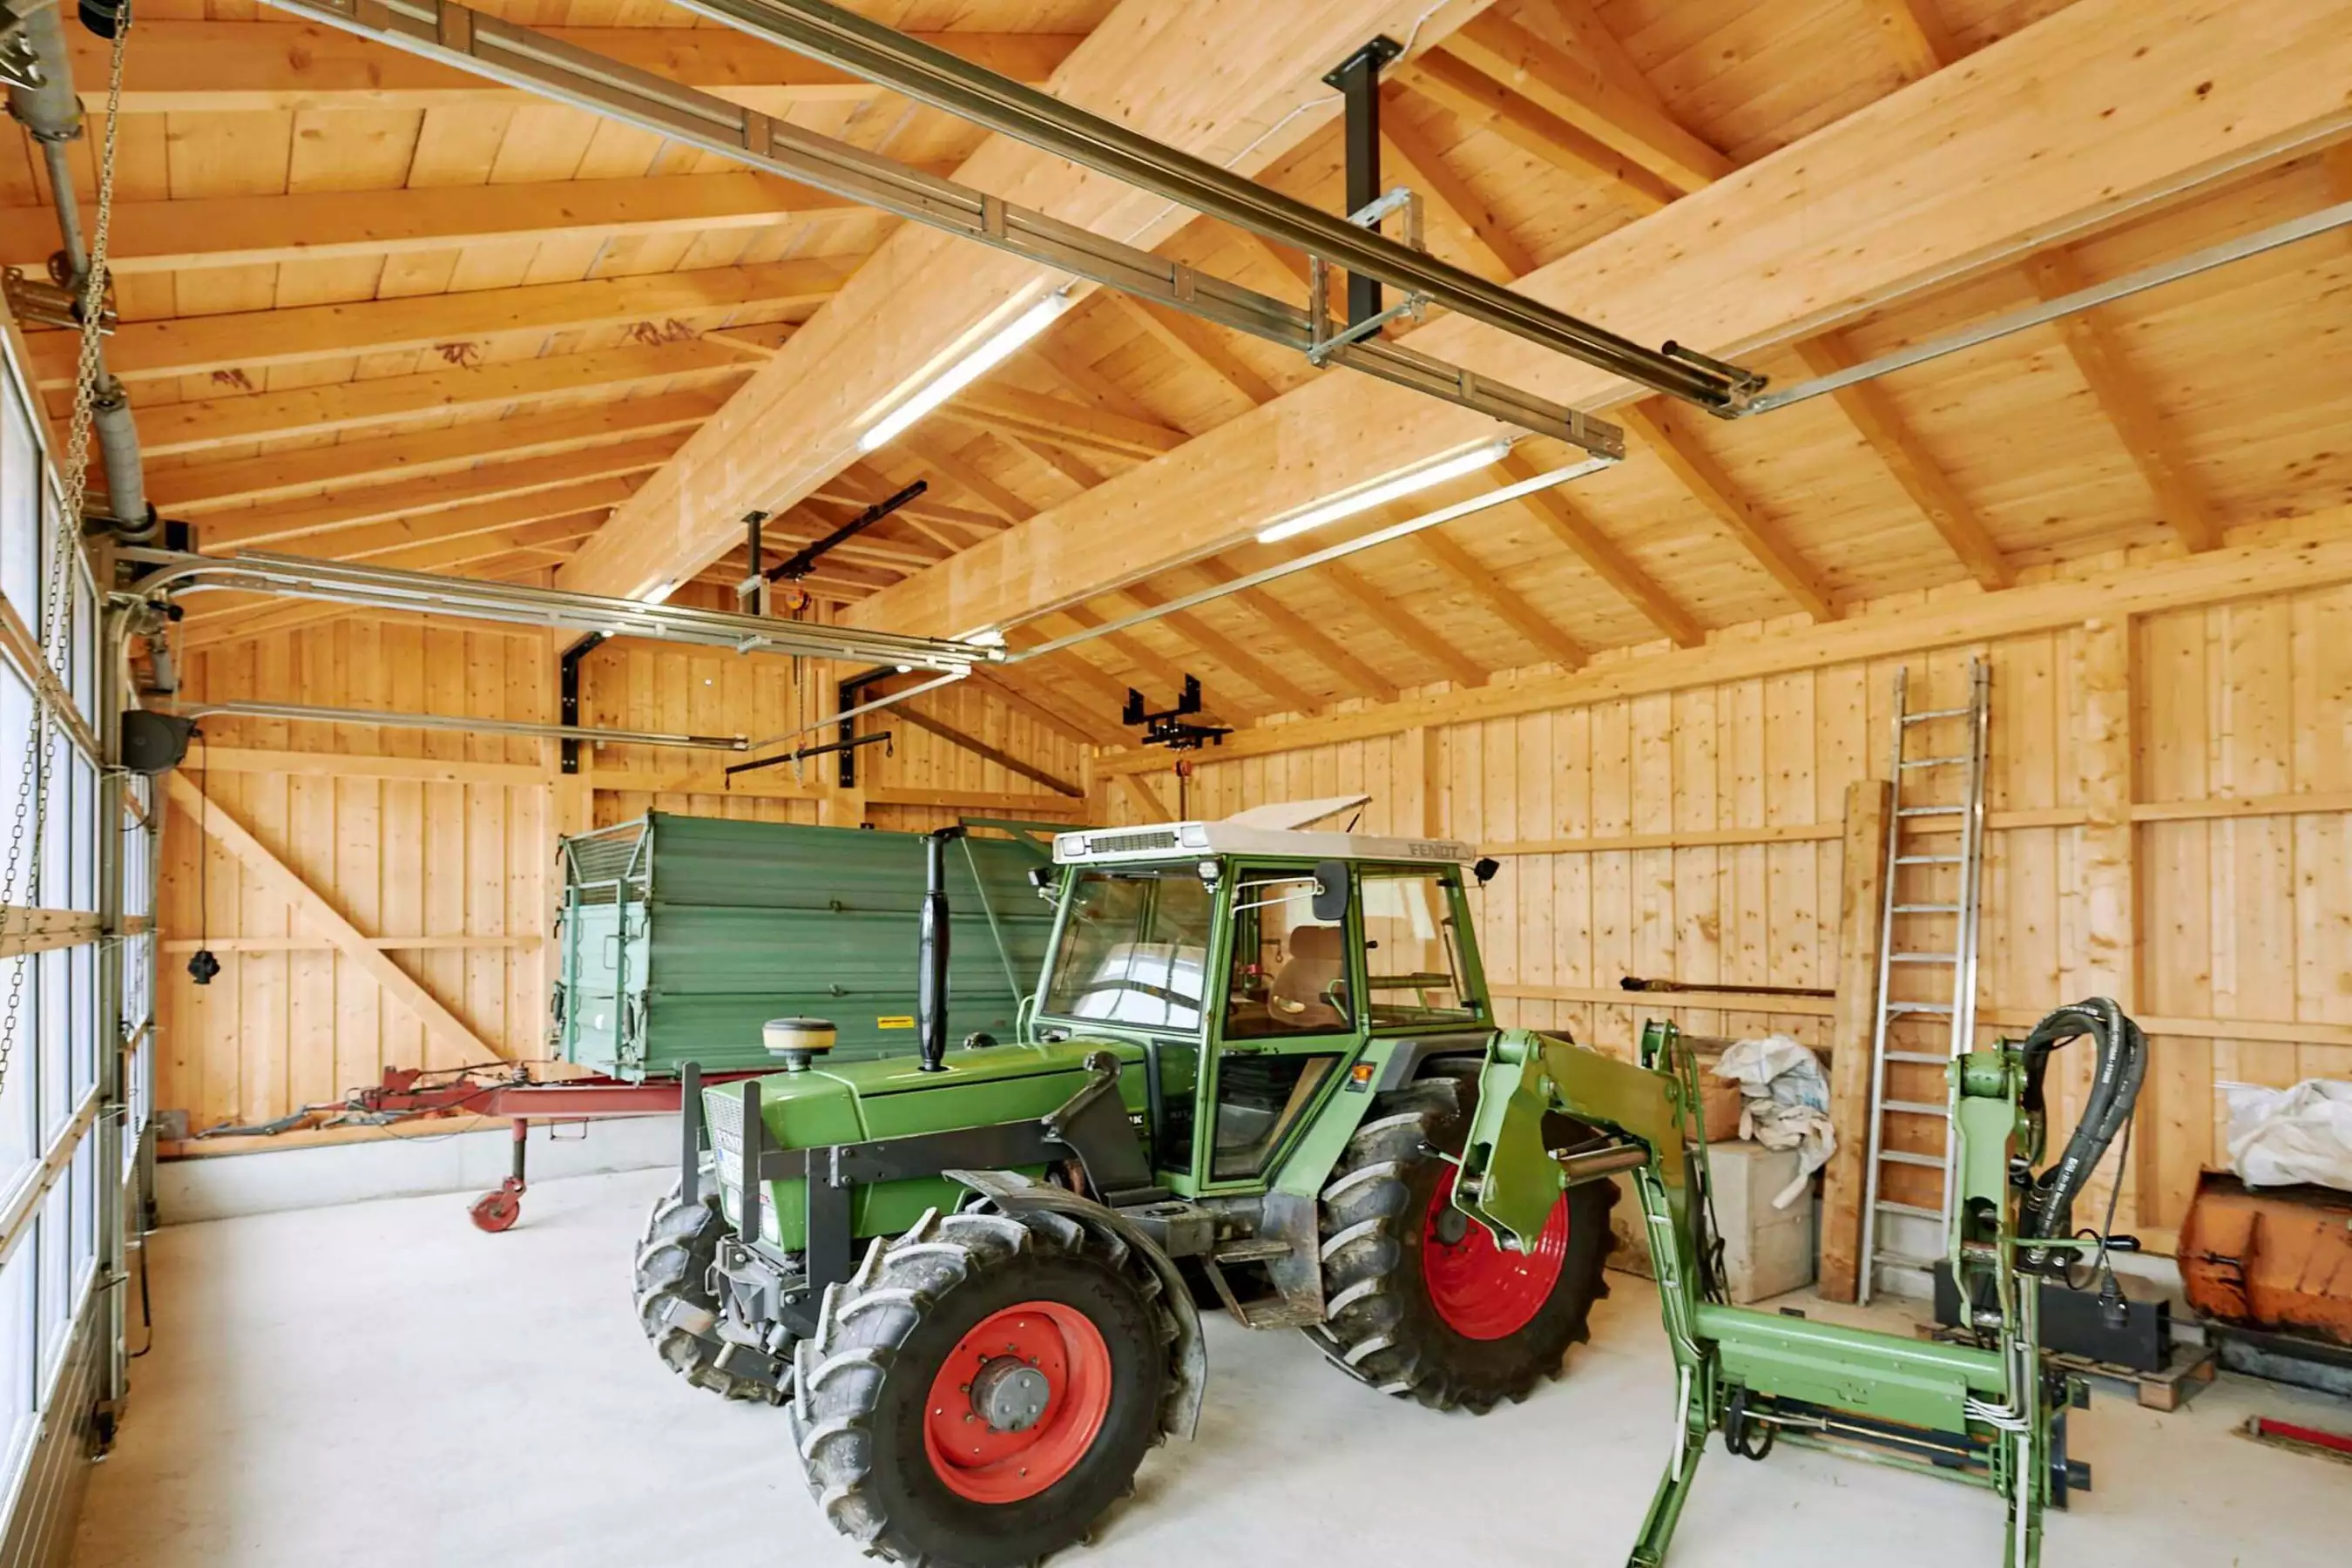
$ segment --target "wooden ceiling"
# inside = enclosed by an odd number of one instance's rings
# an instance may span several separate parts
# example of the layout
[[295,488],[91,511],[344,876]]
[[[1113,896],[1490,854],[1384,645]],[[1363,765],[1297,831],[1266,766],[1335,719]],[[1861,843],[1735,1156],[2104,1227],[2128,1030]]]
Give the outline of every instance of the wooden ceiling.
[[[890,235],[890,220],[575,110],[525,100],[235,0],[147,0],[133,34],[115,238],[121,326],[108,352],[132,390],[158,506],[196,523],[206,549],[259,548],[544,583]],[[1102,720],[1130,681],[1160,692],[1193,671],[1223,718],[1251,720],[1669,640],[1971,579],[1991,588],[2056,563],[2158,542],[2208,547],[2232,526],[2352,501],[2351,247],[2335,235],[1742,426],[1646,404],[1625,409],[1632,458],[1577,485],[1108,637],[1020,673],[1029,697]],[[1399,68],[1385,97],[1391,176],[1422,191],[1437,254],[1502,281],[1543,267],[2063,8],[2063,0],[1505,0],[1447,8],[1440,47]],[[862,599],[1248,414],[1319,374],[1283,352],[1101,291],[973,392],[786,510],[769,531],[776,556],[913,478],[930,481],[923,500],[829,558],[808,586],[829,606]],[[949,170],[982,145],[971,128],[650,0],[512,0],[483,6],[906,161]],[[2352,156],[2340,149],[2206,190],[2067,247],[1900,304],[1759,363],[1788,380],[2352,196]],[[1108,0],[869,1],[861,11],[1041,82],[1113,8]],[[1204,219],[1161,246],[1162,253],[1272,292],[1303,288],[1301,258]],[[1125,615],[1278,558],[1253,545],[1129,586],[1023,629],[1032,639]],[[56,243],[35,149],[20,133],[0,156],[1,260],[35,266]],[[1341,200],[1337,133],[1325,125],[1260,177],[1326,209]],[[186,623],[199,641],[329,613],[212,600]],[[33,357],[60,413],[69,350],[58,334],[33,334]],[[718,604],[744,568],[740,548],[679,594]],[[103,57],[85,39],[77,79],[101,82]]]

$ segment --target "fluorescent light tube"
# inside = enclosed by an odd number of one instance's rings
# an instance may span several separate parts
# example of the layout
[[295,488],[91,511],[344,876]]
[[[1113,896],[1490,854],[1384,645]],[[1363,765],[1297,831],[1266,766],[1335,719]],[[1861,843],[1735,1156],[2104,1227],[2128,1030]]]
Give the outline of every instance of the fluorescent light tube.
[[1499,439],[1465,452],[1420,467],[1354,491],[1343,493],[1268,525],[1255,535],[1259,543],[1273,543],[1476,471],[1500,459],[1511,448],[1509,439]]
[[984,375],[1041,333],[1070,306],[1067,291],[1058,290],[1040,300],[964,357],[953,363],[866,431],[859,440],[859,451],[869,454],[895,439],[963,389]]

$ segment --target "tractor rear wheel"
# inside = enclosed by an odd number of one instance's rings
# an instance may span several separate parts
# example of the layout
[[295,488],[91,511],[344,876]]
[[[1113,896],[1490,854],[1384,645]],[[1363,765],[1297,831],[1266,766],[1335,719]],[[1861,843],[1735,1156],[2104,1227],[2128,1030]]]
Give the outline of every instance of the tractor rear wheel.
[[928,1568],[1015,1568],[1082,1539],[1105,1510],[1128,1492],[1146,1449],[1160,1439],[1176,1325],[1156,1288],[1125,1268],[1125,1249],[1065,1216],[984,1212],[928,1216],[907,1235],[873,1247],[855,1279],[829,1294],[817,1338],[800,1346],[791,1417],[810,1488],[833,1526],[876,1555]]
[[1444,1069],[1379,1099],[1348,1148],[1322,1194],[1320,1228],[1328,1320],[1309,1331],[1338,1365],[1380,1390],[1437,1408],[1485,1412],[1500,1401],[1522,1401],[1543,1380],[1561,1374],[1569,1347],[1588,1339],[1590,1309],[1608,1290],[1601,1269],[1612,1241],[1607,1215],[1615,1190],[1607,1183],[1586,1183],[1563,1193],[1534,1249],[1508,1253],[1451,1204],[1456,1167],[1444,1156],[1460,1152],[1475,1083]]
[[706,1172],[700,1201],[687,1205],[677,1184],[653,1206],[636,1254],[634,1291],[641,1327],[663,1361],[690,1384],[730,1399],[774,1402],[779,1394],[758,1382],[726,1372],[715,1363],[719,1346],[710,1334],[718,1320],[719,1304],[709,1283],[719,1239],[729,1228],[719,1206],[714,1183]]

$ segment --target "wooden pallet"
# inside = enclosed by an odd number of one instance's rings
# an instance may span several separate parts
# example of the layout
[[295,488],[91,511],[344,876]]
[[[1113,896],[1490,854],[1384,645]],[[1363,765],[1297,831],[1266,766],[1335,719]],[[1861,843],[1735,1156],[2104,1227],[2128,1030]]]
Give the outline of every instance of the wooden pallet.
[[[2217,1372],[2215,1350],[2208,1346],[2179,1346],[2173,1365],[2154,1373],[2117,1363],[2096,1361],[2084,1356],[2044,1349],[2042,1352],[2045,1363],[2076,1375],[2130,1384],[2141,1407],[2166,1413],[2177,1409],[2199,1387],[2212,1382]],[[1917,1324],[1914,1329],[1920,1338],[1952,1342],[1969,1342],[1959,1331],[1931,1324]]]
[[2097,1362],[2085,1357],[2044,1350],[2046,1363],[2073,1373],[2132,1384],[2141,1407],[2166,1413],[2177,1409],[2197,1388],[2213,1381],[2218,1364],[2211,1346],[2180,1347],[2172,1365],[2160,1372],[2147,1373],[2116,1363]]

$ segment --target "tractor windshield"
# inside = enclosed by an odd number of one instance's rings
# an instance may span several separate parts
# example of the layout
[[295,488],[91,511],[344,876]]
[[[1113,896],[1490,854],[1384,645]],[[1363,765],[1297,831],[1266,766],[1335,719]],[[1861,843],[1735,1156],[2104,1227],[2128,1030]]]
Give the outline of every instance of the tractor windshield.
[[1085,871],[1073,881],[1040,1015],[1129,1025],[1192,1033],[1199,1030],[1211,926],[1211,893],[1191,864],[1179,870]]

